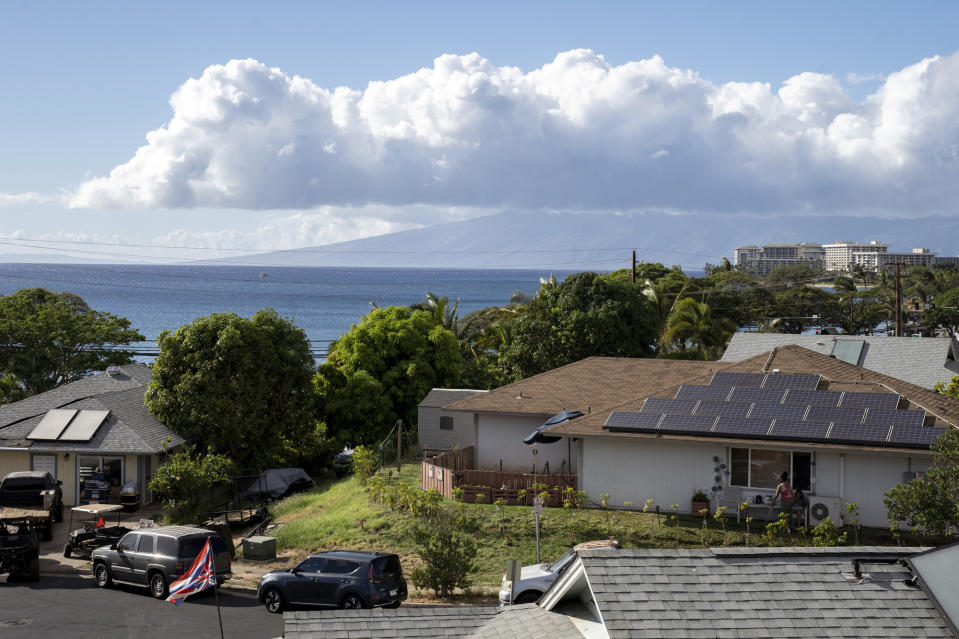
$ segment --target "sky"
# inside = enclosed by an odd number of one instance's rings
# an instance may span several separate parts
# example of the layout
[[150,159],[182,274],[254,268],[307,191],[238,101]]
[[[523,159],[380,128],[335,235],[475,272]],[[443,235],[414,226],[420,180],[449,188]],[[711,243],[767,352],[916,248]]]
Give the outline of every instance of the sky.
[[0,88],[0,252],[58,252],[96,259],[181,259],[319,245],[505,211],[714,213],[756,216],[795,214],[906,217],[959,215],[959,4],[952,2],[668,2],[349,2],[44,2],[21,0],[0,5]]

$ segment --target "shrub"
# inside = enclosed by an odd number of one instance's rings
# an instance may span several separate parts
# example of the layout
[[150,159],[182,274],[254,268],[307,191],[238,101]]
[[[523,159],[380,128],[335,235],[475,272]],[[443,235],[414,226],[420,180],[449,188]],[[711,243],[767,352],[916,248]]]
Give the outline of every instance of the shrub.
[[817,546],[837,546],[846,544],[848,534],[845,532],[840,533],[838,528],[828,516],[818,525],[812,529],[813,539],[813,544]]
[[364,482],[374,475],[378,468],[378,458],[373,449],[365,446],[359,446],[354,449],[351,462],[354,473],[360,480]]
[[188,447],[170,456],[166,462],[159,466],[149,484],[150,489],[157,499],[161,500],[172,521],[178,523],[192,523],[196,520],[200,497],[206,491],[217,485],[229,482],[233,465],[231,460],[223,455],[209,454],[195,455],[193,448]]
[[458,530],[456,513],[444,509],[437,511],[433,517],[412,529],[411,536],[417,547],[417,553],[425,565],[415,568],[411,574],[411,581],[417,588],[430,589],[439,597],[446,598],[451,597],[456,588],[465,589],[472,585],[471,575],[477,568],[475,559],[477,547],[474,539]]

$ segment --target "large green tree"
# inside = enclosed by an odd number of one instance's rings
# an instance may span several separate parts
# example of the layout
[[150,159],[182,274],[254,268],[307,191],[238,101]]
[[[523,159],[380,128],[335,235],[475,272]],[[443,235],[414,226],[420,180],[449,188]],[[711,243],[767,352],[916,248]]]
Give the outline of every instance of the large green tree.
[[197,443],[201,450],[228,454],[240,470],[256,470],[287,454],[290,448],[310,439],[315,427],[312,379],[315,367],[306,333],[270,309],[264,309],[247,319],[232,313],[219,313],[197,319],[173,332],[164,330],[158,338],[160,352],[154,365],[153,379],[146,393],[146,401],[151,412],[174,431]]
[[443,326],[433,313],[404,307],[387,307],[373,310],[332,345],[326,363],[320,366],[316,382],[318,413],[328,424],[330,437],[349,440],[353,444],[377,443],[399,417],[409,425],[417,422],[417,405],[432,387],[454,384],[459,378],[463,362],[455,334]]
[[677,303],[668,317],[661,342],[665,353],[673,352],[688,356],[693,355],[698,359],[718,359],[737,326],[727,319],[713,315],[709,305],[690,298],[684,298]]
[[[944,534],[959,527],[959,429],[950,425],[945,432],[932,447],[934,452],[933,464],[925,474],[907,483],[895,487],[884,495],[884,502],[890,521],[904,521],[931,534]],[[959,394],[959,385],[953,383],[946,393]]]
[[65,292],[55,293],[42,288],[33,288],[0,297],[0,369],[3,373],[0,388],[4,394],[0,401],[10,401],[51,389],[62,383],[69,383],[108,366],[126,364],[132,362],[132,352],[119,348],[144,339],[143,335],[131,328],[129,320],[107,313],[93,310],[78,296]]
[[502,358],[508,376],[512,379],[522,379],[593,355],[629,357],[651,356],[657,336],[657,318],[639,286],[613,277],[586,272],[572,275],[560,284],[544,283],[536,297],[526,305],[521,316],[512,326],[511,341]]

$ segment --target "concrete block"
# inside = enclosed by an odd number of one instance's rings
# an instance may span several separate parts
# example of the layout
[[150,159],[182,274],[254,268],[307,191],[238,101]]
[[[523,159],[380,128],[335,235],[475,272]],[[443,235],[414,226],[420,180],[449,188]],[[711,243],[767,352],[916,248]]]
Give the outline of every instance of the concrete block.
[[245,559],[265,561],[276,559],[276,538],[265,536],[253,536],[242,541],[243,556]]

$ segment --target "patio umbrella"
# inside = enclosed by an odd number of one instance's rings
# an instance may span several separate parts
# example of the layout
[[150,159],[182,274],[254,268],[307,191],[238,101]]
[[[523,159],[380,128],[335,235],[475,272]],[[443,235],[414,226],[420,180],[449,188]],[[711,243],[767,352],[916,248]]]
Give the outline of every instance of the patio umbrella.
[[550,418],[522,441],[529,446],[538,443],[553,443],[559,441],[561,437],[546,435],[544,432],[555,426],[562,424],[579,417],[584,414],[578,411],[571,411],[564,409],[564,410]]

